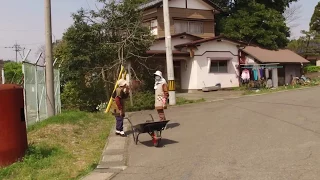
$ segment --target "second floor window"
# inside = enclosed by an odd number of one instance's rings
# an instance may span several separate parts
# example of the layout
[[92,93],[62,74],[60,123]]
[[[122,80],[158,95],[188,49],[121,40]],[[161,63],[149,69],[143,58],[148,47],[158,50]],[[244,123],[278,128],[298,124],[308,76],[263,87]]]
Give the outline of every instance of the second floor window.
[[158,27],[157,19],[149,21],[148,21],[144,23],[143,24],[151,30],[151,34],[156,35],[158,34],[158,30],[157,25]]
[[192,34],[203,34],[203,22],[193,21],[186,21],[176,20],[178,21],[174,21],[175,34],[176,33],[181,33],[186,32]]

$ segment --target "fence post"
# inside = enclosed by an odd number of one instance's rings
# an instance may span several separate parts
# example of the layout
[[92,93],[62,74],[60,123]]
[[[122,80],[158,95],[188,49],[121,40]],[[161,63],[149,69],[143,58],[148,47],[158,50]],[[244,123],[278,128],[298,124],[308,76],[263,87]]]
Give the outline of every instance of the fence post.
[[5,75],[3,67],[1,70],[2,76],[1,74],[2,80],[2,84],[5,84]]
[[29,119],[28,118],[27,112],[28,114],[27,107],[27,102],[26,98],[27,100],[26,93],[26,76],[25,69],[25,65],[24,61],[22,61],[22,65],[23,79],[23,88],[24,104],[24,109],[26,124],[27,128],[29,123],[28,122]]
[[38,57],[34,66],[35,68],[35,86],[36,102],[36,109],[37,117],[36,121],[37,123],[40,119],[40,109],[39,104],[38,89],[38,73],[37,69],[38,70],[37,66],[38,62],[42,55],[42,53],[41,51]]
[[58,80],[59,92],[59,113],[62,113],[61,108],[62,108],[61,99],[61,84],[60,73],[60,69],[58,70],[58,74],[59,82]]

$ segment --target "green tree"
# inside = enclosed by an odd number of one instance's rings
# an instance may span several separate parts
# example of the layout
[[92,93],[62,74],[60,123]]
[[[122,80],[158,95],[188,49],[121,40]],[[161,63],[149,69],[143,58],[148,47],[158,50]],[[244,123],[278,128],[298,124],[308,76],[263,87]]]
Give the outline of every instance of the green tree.
[[306,47],[306,41],[305,43],[304,39],[300,38],[298,39],[294,39],[289,42],[287,46],[287,48],[299,54],[301,54],[304,50]]
[[297,53],[306,58],[309,56],[319,56],[320,54],[319,46],[320,44],[320,38],[319,34],[315,31],[302,31],[303,36],[302,36],[297,39],[290,41],[290,42],[287,47],[289,49]]
[[18,63],[10,61],[9,62],[5,62],[4,67],[4,72],[5,72],[4,76],[7,84],[17,84],[21,85],[23,83],[23,79],[22,64],[20,63]]
[[275,10],[282,14],[286,9],[287,8],[289,7],[292,2],[296,2],[298,0],[231,0],[230,4],[235,10],[240,9],[243,7],[246,7],[248,4],[253,3],[257,3],[265,5],[266,8],[274,9]]
[[320,2],[318,2],[318,4],[316,6],[309,25],[310,26],[310,30],[317,31],[319,34],[320,32]]
[[115,1],[98,0],[104,5],[100,10],[87,12],[82,10],[73,15],[74,23],[67,31],[64,35],[62,41],[55,47],[54,52],[55,56],[62,62],[61,70],[63,75],[63,88],[62,101],[66,107],[74,108],[78,108],[82,110],[93,111],[99,104],[107,101],[119,71],[120,65],[125,65],[129,61],[137,62],[143,64],[145,58],[141,58],[145,52],[153,42],[154,38],[150,33],[149,29],[142,25],[142,11],[136,11],[142,0],[124,0],[119,3]]
[[222,33],[228,37],[259,45],[265,48],[271,49],[275,49],[282,48],[286,46],[288,42],[287,37],[289,37],[289,28],[286,26],[284,17],[277,11],[273,9],[267,8],[264,4],[254,3],[250,2],[250,3],[243,7],[237,10],[228,17],[222,20]]
[[211,1],[219,6],[223,9],[229,11],[229,13],[232,12],[237,11],[237,10],[248,6],[248,4],[253,3],[258,3],[263,4],[267,7],[265,8],[270,8],[275,10],[281,13],[284,13],[286,9],[290,6],[292,2],[295,2],[299,0],[209,0]]

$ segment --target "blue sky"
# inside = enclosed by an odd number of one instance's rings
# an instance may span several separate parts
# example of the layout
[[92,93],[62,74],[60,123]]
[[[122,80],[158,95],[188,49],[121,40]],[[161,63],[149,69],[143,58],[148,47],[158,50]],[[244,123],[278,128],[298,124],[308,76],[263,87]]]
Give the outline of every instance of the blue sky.
[[[21,46],[32,50],[29,56],[31,60],[36,58],[36,53],[39,47],[45,43],[44,38],[45,38],[44,31],[44,0],[1,0],[0,13],[0,59],[15,59],[15,52],[11,49],[3,48],[9,46],[13,46],[15,42],[18,42]],[[65,31],[72,23],[71,15],[82,7],[86,9],[95,9],[95,0],[52,0],[52,16],[53,34],[55,39],[60,39]],[[292,37],[298,37],[301,30],[308,29],[308,25],[316,4],[318,3],[318,0],[307,0],[308,3],[301,3],[306,0],[301,0],[297,4],[302,4],[300,18],[296,23],[300,24],[300,25],[292,29]]]

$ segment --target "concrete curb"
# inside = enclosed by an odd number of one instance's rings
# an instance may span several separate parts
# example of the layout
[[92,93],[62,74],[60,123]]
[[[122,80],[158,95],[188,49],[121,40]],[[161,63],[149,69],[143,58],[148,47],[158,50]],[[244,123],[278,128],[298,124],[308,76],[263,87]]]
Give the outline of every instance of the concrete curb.
[[[81,179],[84,180],[109,180],[111,179],[119,173],[127,168],[127,160],[128,162],[127,153],[127,149],[128,143],[130,136],[126,137],[122,137],[115,135],[115,124],[111,130],[102,154],[99,164],[94,171],[89,174],[83,178]],[[129,121],[125,120],[124,121],[124,131],[128,131],[130,127]],[[133,113],[128,114],[130,117]]]

